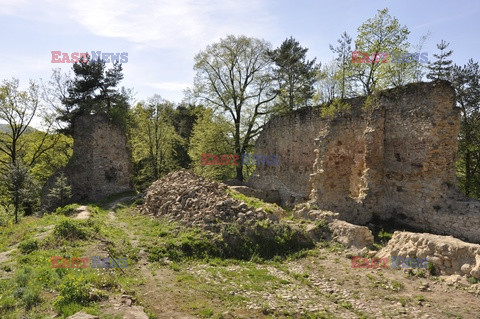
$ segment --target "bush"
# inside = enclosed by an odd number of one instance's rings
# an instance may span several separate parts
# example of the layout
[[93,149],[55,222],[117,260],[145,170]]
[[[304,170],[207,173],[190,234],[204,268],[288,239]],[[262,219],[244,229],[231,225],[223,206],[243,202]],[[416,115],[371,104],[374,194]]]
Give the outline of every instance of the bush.
[[324,118],[331,118],[335,117],[338,113],[346,112],[350,110],[351,109],[351,105],[339,99],[334,99],[328,106],[324,106],[321,110],[321,117]]
[[20,300],[24,305],[26,309],[30,309],[35,305],[41,302],[40,294],[41,290],[39,286],[35,286],[34,273],[31,267],[26,268],[21,268],[17,273],[14,280],[15,284],[15,287],[13,291],[13,296],[16,300]]
[[60,294],[56,299],[54,303],[54,308],[60,313],[64,313],[66,308],[71,308],[78,309],[74,304],[85,306],[89,304],[91,300],[90,293],[91,287],[87,280],[82,276],[75,277],[72,275],[66,275],[64,279],[59,288]]
[[87,239],[88,235],[94,233],[98,233],[99,229],[98,225],[96,225],[90,220],[85,221],[79,220],[64,219],[57,224],[54,229],[54,235],[59,238],[63,238],[72,240],[81,239]]
[[254,225],[245,229],[233,227],[228,228],[223,235],[224,249],[225,254],[227,258],[250,259],[254,256],[264,259],[270,259],[276,256],[285,256],[306,249],[314,248],[314,242],[305,235],[302,231],[294,229],[287,225],[283,224],[272,224],[265,221],[260,221]]
[[38,249],[38,241],[35,239],[31,239],[22,242],[19,244],[19,248],[23,255],[24,254],[28,254]]
[[79,206],[78,204],[72,204],[62,207],[58,207],[54,212],[54,214],[68,216],[72,215]]
[[150,262],[158,261],[166,257],[173,261],[180,261],[184,259],[225,258],[231,258],[243,260],[250,260],[253,258],[260,260],[264,259],[279,258],[306,249],[313,248],[314,244],[312,240],[308,238],[303,231],[294,229],[287,225],[283,224],[274,224],[264,221],[251,226],[245,227],[233,224],[224,229],[221,235],[214,236],[208,235],[202,231],[190,231],[178,235],[177,238],[166,241],[163,245],[150,248],[148,258]]
[[150,253],[148,257],[149,261],[159,261],[165,257],[173,261],[179,261],[183,259],[193,259],[191,258],[199,259],[215,257],[223,257],[223,252],[219,244],[218,240],[210,238],[205,234],[201,232],[188,232],[175,239],[170,239],[162,246],[149,249]]

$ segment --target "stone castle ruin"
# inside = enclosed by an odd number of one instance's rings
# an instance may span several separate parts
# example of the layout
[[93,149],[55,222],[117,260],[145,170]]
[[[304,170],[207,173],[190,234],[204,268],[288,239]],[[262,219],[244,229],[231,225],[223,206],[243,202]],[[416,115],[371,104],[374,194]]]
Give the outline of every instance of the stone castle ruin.
[[338,212],[341,219],[358,224],[366,224],[375,216],[384,220],[392,219],[402,224],[433,233],[450,235],[473,242],[480,243],[480,202],[465,198],[457,189],[455,166],[460,124],[460,111],[455,106],[455,92],[449,82],[439,82],[410,84],[404,87],[388,90],[367,98],[359,97],[346,101],[351,107],[331,117],[322,116],[320,108],[300,109],[288,115],[276,117],[269,121],[256,142],[255,151],[261,154],[279,154],[279,164],[275,166],[258,166],[249,181],[249,186],[269,192],[278,192],[281,203],[288,206],[305,200],[321,209]]
[[74,145],[73,154],[66,167],[60,170],[49,180],[44,188],[44,195],[52,187],[56,178],[63,172],[72,188],[72,202],[101,200],[110,195],[133,190],[131,179],[132,172],[130,151],[127,145],[127,138],[124,132],[118,127],[110,122],[105,115],[85,115],[76,119],[74,125]]

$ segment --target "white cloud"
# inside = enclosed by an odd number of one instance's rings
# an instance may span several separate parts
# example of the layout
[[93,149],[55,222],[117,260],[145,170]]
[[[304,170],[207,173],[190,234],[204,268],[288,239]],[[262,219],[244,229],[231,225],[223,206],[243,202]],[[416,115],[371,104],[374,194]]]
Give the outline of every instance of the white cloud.
[[268,30],[273,27],[274,21],[265,8],[267,0],[220,0],[216,1],[208,0],[146,0],[142,1],[118,0],[108,0],[87,2],[79,1],[49,0],[50,6],[63,19],[67,17],[82,26],[91,33],[98,36],[120,38],[145,46],[164,48],[202,48],[207,44],[230,33],[251,35],[256,34],[267,35]]
[[25,0],[0,0],[0,14],[5,14],[3,15],[12,14],[17,11],[21,8],[25,6],[28,2]]

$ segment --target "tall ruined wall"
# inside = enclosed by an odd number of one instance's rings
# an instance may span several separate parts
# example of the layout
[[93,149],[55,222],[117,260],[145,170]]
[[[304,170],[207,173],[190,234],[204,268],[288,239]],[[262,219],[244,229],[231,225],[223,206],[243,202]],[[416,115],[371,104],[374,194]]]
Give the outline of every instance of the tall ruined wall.
[[383,92],[374,98],[358,98],[347,101],[351,106],[350,110],[338,114],[330,119],[322,118],[318,109],[301,110],[290,115],[275,118],[269,122],[257,141],[255,153],[277,153],[280,157],[280,166],[258,166],[249,183],[252,187],[266,190],[279,189],[284,205],[295,199],[308,198],[320,208],[332,210],[339,213],[342,219],[355,223],[366,224],[374,214],[383,219],[392,218],[407,225],[442,234],[449,234],[472,241],[480,242],[480,202],[465,199],[456,190],[455,159],[458,146],[459,110],[455,108],[455,97],[453,89],[448,82],[413,84]]
[[290,116],[277,117],[268,122],[256,142],[255,150],[255,154],[264,155],[279,155],[278,165],[266,165],[255,171],[249,180],[249,184],[257,188],[268,190],[278,190],[283,204],[291,204],[294,202],[307,199],[310,191],[309,184],[309,179],[312,172],[312,165],[315,157],[313,141],[312,137],[316,135],[324,125],[323,121],[319,120],[318,110],[313,112],[311,109],[297,111]]
[[131,161],[130,152],[127,146],[127,139],[125,133],[118,127],[110,123],[106,117],[99,115],[90,115],[79,117],[74,124],[74,146],[73,155],[66,168],[66,172],[72,185],[74,200],[96,200],[104,198],[109,195],[132,190],[131,175]]
[[74,125],[74,145],[73,154],[66,167],[60,170],[49,180],[44,188],[44,202],[53,209],[56,205],[48,202],[46,195],[54,184],[55,180],[61,173],[65,174],[72,188],[73,202],[99,200],[111,195],[132,190],[131,175],[132,175],[130,150],[127,146],[127,139],[125,134],[121,129],[114,125],[103,115],[85,115],[76,119]]

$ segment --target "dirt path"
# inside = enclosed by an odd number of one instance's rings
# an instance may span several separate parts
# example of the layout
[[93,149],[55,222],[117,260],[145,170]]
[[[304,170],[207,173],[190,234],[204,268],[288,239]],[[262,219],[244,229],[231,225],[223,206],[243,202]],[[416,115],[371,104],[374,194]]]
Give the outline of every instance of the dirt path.
[[74,219],[79,220],[85,220],[90,218],[91,214],[87,206],[79,206],[79,207],[75,209],[75,211],[76,215],[72,218]]
[[[135,271],[138,276],[145,279],[145,284],[138,287],[136,294],[141,300],[141,304],[144,306],[159,319],[194,319],[196,318],[179,310],[179,306],[178,302],[182,298],[177,294],[181,291],[175,291],[176,278],[174,272],[168,269],[158,269],[154,270],[147,267],[150,263],[147,260],[147,255],[143,248],[139,247],[139,240],[135,238],[138,234],[126,223],[119,221],[116,215],[115,211],[118,205],[132,198],[130,197],[124,197],[109,204],[108,221],[110,225],[121,229],[126,233],[131,244],[135,248],[139,248],[139,258]],[[143,309],[137,309],[137,313],[138,317],[130,317],[125,311],[127,311],[123,303],[118,304],[118,296],[112,300],[109,300],[109,304],[114,306],[104,310],[106,314],[122,314],[124,319],[137,318],[142,318]]]

